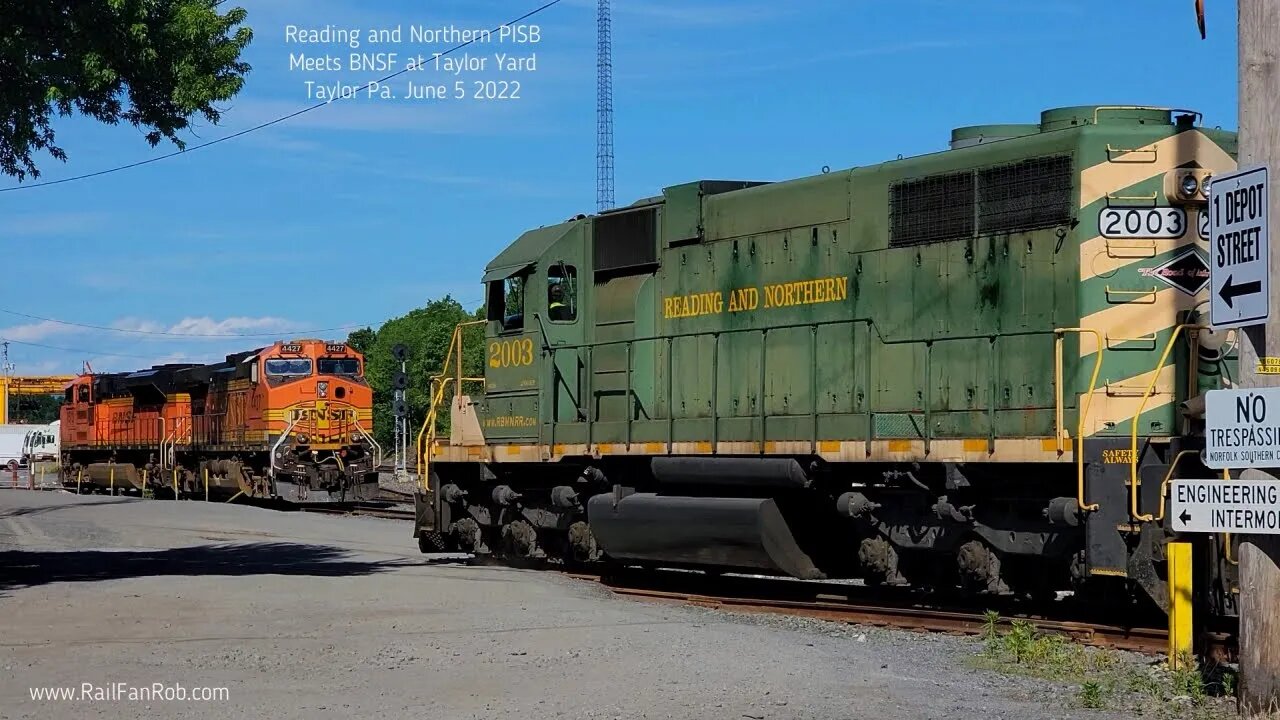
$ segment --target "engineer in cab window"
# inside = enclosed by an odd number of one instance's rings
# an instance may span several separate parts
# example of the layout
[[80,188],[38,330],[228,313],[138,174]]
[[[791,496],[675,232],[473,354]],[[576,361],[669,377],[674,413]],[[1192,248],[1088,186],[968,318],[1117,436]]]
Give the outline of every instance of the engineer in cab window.
[[565,322],[572,321],[574,317],[571,299],[565,297],[564,282],[553,282],[549,287],[549,316],[552,321]]

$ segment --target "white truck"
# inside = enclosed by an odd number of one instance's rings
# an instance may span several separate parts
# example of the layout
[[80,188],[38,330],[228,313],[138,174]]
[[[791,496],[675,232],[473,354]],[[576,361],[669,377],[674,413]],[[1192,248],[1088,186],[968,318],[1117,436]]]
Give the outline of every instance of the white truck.
[[56,461],[60,455],[59,420],[47,425],[7,424],[0,425],[0,469],[11,471],[18,468],[27,467],[33,462]]
[[60,451],[60,419],[48,425],[33,426],[24,438],[23,453],[24,459],[28,465],[39,462],[55,461],[59,459]]

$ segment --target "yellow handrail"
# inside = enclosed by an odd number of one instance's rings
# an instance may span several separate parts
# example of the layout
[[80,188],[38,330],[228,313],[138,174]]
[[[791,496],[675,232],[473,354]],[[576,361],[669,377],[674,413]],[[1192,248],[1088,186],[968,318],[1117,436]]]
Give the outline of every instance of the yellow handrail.
[[[1229,564],[1235,566],[1239,566],[1239,561],[1233,558],[1231,550],[1232,533],[1223,533],[1224,543],[1224,557]],[[1230,481],[1230,470],[1225,468],[1222,472],[1223,480]]]
[[1158,521],[1162,521],[1165,516],[1167,503],[1167,494],[1168,488],[1177,465],[1184,456],[1191,454],[1199,454],[1200,450],[1182,450],[1176,454],[1161,484],[1160,498],[1161,497],[1159,514],[1156,516],[1147,515],[1139,519],[1146,521],[1154,520]]
[[1132,519],[1141,522],[1152,520],[1152,516],[1142,516],[1138,510],[1139,489],[1140,485],[1138,477],[1137,433],[1139,420],[1152,393],[1167,359],[1183,329],[1192,329],[1201,330],[1208,329],[1208,326],[1192,323],[1182,323],[1175,327],[1158,362],[1150,380],[1144,392],[1138,409],[1131,420],[1131,442],[1130,469],[1131,503],[1130,512]]
[[1083,448],[1085,421],[1092,401],[1101,367],[1103,348],[1103,337],[1097,329],[1073,327],[1055,329],[1056,338],[1055,343],[1056,407],[1056,423],[1055,432],[1057,436],[1059,453],[1063,452],[1062,437],[1062,427],[1064,423],[1063,374],[1063,333],[1072,332],[1079,334],[1088,333],[1094,336],[1097,346],[1093,370],[1084,404],[1079,410],[1075,448],[1077,471],[1077,503],[1080,510],[1088,512],[1098,510],[1099,504],[1086,504],[1083,456]]
[[[416,439],[417,465],[420,486],[424,493],[430,491],[429,478],[429,448],[435,437],[435,422],[448,380],[456,380],[455,393],[461,393],[461,381],[474,379],[462,377],[463,328],[471,326],[486,324],[486,320],[459,322],[454,329],[441,373],[430,378],[430,383],[433,387],[439,381],[439,387],[429,390],[431,398],[427,415]],[[446,378],[452,362],[456,365],[455,378]]]

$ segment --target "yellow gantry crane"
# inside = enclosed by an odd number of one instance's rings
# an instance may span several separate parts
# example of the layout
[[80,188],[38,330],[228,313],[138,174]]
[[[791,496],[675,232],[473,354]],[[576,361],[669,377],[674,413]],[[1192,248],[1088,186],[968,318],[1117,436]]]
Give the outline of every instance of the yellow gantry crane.
[[9,423],[8,411],[10,398],[14,396],[29,395],[54,395],[61,394],[67,384],[74,380],[76,376],[0,376],[0,425]]

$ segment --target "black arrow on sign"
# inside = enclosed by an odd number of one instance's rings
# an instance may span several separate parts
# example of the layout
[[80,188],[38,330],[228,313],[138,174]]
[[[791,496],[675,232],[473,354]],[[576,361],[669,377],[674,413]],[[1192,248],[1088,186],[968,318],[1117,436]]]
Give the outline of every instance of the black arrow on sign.
[[1229,308],[1233,308],[1233,299],[1242,296],[1261,292],[1261,281],[1252,281],[1235,285],[1232,282],[1233,276],[1229,275],[1219,292],[1220,296]]
[[1184,509],[1179,516],[1180,521],[1181,520],[1184,525],[1188,523],[1191,518],[1190,514]]

